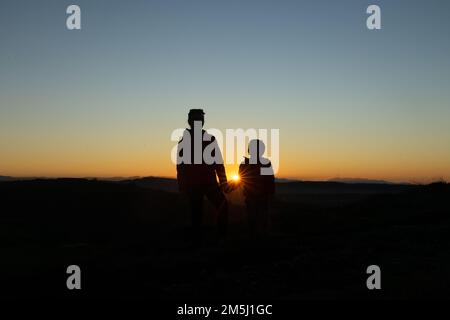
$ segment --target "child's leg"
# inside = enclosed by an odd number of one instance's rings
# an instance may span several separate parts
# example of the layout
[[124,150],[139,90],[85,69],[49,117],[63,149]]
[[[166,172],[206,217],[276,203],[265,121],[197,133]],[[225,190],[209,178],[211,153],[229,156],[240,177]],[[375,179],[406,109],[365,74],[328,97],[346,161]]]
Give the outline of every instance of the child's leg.
[[260,208],[260,213],[261,231],[262,235],[267,235],[269,231],[269,204],[268,198],[269,197],[263,196],[260,201],[260,205],[259,210]]
[[257,218],[258,212],[257,201],[251,197],[247,197],[245,201],[246,203],[247,218],[248,220],[249,233],[252,238],[254,238],[256,234],[257,230]]

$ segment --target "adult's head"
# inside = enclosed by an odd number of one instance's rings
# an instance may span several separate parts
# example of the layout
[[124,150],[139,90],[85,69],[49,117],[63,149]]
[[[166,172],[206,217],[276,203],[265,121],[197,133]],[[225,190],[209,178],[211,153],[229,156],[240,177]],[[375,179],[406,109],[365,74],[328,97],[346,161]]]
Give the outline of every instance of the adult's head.
[[204,124],[204,113],[203,109],[190,109],[188,116],[188,123],[191,128],[194,128],[194,122],[198,122],[197,121],[201,122],[202,128]]

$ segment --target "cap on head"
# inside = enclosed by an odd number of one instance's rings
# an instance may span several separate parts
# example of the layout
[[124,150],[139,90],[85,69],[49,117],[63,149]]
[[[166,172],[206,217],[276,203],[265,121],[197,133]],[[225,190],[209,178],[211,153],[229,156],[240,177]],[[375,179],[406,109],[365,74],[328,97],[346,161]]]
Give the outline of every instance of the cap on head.
[[203,125],[204,121],[204,113],[203,109],[190,109],[188,116],[188,122],[192,127],[195,120],[196,121],[201,121]]
[[194,118],[196,119],[201,117],[202,118],[203,118],[205,113],[204,113],[203,109],[190,109],[188,116],[189,116],[189,119]]

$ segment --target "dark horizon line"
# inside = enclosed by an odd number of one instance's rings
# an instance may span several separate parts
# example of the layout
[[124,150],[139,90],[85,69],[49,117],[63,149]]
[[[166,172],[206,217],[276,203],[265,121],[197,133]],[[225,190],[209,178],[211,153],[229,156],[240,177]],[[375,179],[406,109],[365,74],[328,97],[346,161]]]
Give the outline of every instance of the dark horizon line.
[[[305,180],[293,178],[277,178],[274,180],[278,183],[307,182],[325,182],[349,184],[369,184],[392,185],[426,185],[439,182],[444,183],[448,183],[446,180],[437,180],[429,183],[409,182],[395,182],[379,179],[357,178],[335,178],[320,180]],[[109,181],[125,181],[130,180],[151,179],[155,179],[176,180],[176,177],[158,176],[135,176],[125,177],[121,176],[103,177],[88,176],[82,177],[76,177],[64,176],[56,177],[38,176],[22,177],[6,176],[0,175],[0,182],[13,181],[36,180],[47,180],[70,179]]]

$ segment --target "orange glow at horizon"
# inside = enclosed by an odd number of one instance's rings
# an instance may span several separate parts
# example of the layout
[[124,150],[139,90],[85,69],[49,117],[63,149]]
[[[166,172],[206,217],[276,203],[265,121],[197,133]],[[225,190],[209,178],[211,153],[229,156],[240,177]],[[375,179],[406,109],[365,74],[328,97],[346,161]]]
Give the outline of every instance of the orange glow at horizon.
[[[146,127],[126,131],[123,127],[104,134],[85,131],[72,136],[60,128],[49,130],[49,134],[44,136],[38,134],[20,137],[11,137],[13,141],[0,137],[0,175],[19,177],[122,177],[145,176],[176,177],[176,169],[170,158],[171,151],[176,143],[170,140],[169,132],[160,132],[149,139]],[[280,163],[276,178],[283,178],[305,180],[326,180],[334,178],[360,178],[401,182],[426,183],[438,180],[450,181],[450,149],[440,148],[435,138],[434,144],[423,140],[421,149],[416,147],[417,139],[412,141],[386,142],[382,145],[378,140],[360,142],[356,140],[339,141],[339,137],[309,137],[304,134],[299,134],[299,138],[293,139],[282,133],[280,137]],[[238,173],[240,160],[236,159],[238,163],[225,165],[228,177],[232,179],[234,173]],[[50,134],[54,131],[60,134]],[[397,147],[402,142],[402,148]]]

